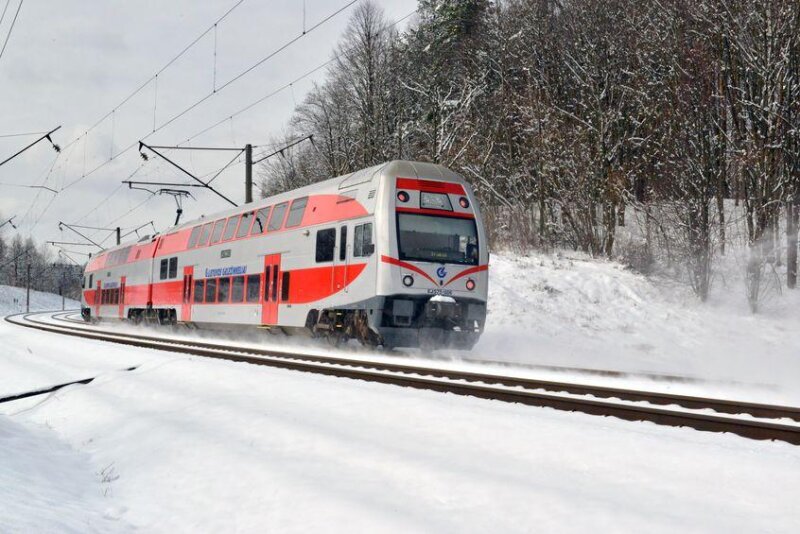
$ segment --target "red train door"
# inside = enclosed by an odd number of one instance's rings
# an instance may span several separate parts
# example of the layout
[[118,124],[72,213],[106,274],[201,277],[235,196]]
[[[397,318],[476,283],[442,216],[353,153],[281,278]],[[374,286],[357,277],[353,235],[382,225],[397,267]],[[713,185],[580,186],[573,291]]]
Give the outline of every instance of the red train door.
[[94,304],[95,304],[95,317],[100,318],[100,308],[102,300],[102,281],[98,280],[96,283],[96,288]]
[[191,321],[191,317],[193,297],[193,289],[194,285],[193,274],[193,266],[185,266],[183,269],[183,289],[182,296],[181,321],[186,322]]
[[279,287],[281,255],[279,254],[265,255],[264,262],[263,280],[262,287],[262,324],[267,325],[274,325],[278,324],[278,306],[280,295]]
[[125,289],[126,285],[126,277],[122,276],[120,280],[119,291],[119,310],[118,312],[120,320],[124,318]]

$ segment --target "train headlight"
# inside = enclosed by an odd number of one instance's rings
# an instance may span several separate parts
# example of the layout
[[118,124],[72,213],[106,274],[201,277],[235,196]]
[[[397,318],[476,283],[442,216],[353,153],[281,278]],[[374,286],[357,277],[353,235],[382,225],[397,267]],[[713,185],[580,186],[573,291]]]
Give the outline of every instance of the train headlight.
[[470,291],[472,291],[474,290],[476,286],[476,282],[472,279],[471,278],[466,281],[466,289]]
[[397,198],[399,201],[404,203],[409,201],[410,197],[410,195],[405,191],[399,191],[397,194]]
[[469,208],[470,204],[468,199],[465,197],[460,197],[459,200],[459,205],[464,209],[465,209]]
[[404,275],[402,279],[404,286],[408,287],[412,286],[414,282],[414,278],[410,275]]

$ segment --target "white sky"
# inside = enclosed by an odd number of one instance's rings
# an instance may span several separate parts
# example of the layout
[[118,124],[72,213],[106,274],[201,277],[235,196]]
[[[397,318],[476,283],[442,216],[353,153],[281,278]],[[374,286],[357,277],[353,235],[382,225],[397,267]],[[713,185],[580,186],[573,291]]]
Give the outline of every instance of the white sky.
[[[76,236],[58,229],[58,221],[101,227],[118,226],[129,229],[153,220],[159,232],[175,220],[175,202],[168,196],[152,197],[142,191],[130,191],[119,183],[140,167],[134,180],[191,182],[156,156],[143,165],[135,147],[85,177],[81,177],[145,136],[148,144],[175,145],[294,80],[328,60],[355,6],[349,8],[153,135],[154,116],[156,128],[214,90],[214,31],[210,32],[158,77],[157,92],[152,82],[79,141],[66,147],[137,88],[238,2],[238,0],[104,1],[25,0],[0,65],[0,135],[44,131],[63,125],[52,137],[64,150],[53,166],[56,153],[45,141],[0,168],[0,223],[14,214],[20,233],[44,240],[73,241]],[[244,0],[216,29],[216,88],[220,86],[304,31],[302,0]],[[259,105],[191,141],[195,146],[269,145],[285,126],[296,101],[300,102],[314,81],[323,79],[324,69],[275,95]],[[232,153],[170,152],[171,156],[200,176],[225,165]],[[230,206],[209,191],[191,187],[197,200],[184,201],[184,221]],[[244,200],[244,167],[239,164],[219,177],[213,184],[239,204]],[[306,29],[347,4],[349,0],[306,0]],[[415,9],[417,0],[381,0],[388,19],[397,20]],[[29,137],[0,138],[0,162],[38,137]],[[19,0],[12,0],[0,29],[0,46],[5,38]],[[43,184],[61,192],[57,195],[45,190],[17,186]],[[8,239],[13,231],[7,224],[0,232]],[[103,231],[95,235],[99,240],[108,234]]]

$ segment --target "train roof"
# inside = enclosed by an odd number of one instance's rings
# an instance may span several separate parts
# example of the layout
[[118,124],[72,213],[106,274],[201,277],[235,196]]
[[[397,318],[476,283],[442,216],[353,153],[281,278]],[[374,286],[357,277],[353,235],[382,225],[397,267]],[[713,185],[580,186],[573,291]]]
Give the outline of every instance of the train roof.
[[346,174],[311,184],[276,195],[256,200],[252,202],[189,220],[178,225],[170,227],[162,232],[145,236],[137,241],[125,243],[100,251],[97,256],[136,244],[151,241],[161,234],[167,235],[195,225],[235,214],[253,210],[312,194],[319,194],[352,191],[387,176],[396,177],[422,178],[466,183],[463,177],[457,173],[439,164],[401,160],[394,160]]

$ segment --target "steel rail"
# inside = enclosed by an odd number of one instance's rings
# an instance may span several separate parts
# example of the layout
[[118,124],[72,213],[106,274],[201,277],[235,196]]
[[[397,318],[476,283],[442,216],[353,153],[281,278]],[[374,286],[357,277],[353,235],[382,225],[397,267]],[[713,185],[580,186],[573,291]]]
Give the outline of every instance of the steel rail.
[[[613,417],[631,421],[646,421],[669,426],[682,426],[705,431],[728,432],[744,437],[762,440],[779,440],[800,446],[800,426],[776,422],[670,409],[652,406],[670,400],[669,404],[677,404],[677,400],[691,400],[699,408],[720,407],[742,413],[756,406],[775,417],[797,417],[798,408],[692,397],[623,389],[555,382],[407,365],[294,353],[275,350],[248,348],[227,348],[205,342],[157,338],[153,336],[92,330],[81,328],[51,325],[32,318],[32,313],[6,317],[6,321],[20,326],[67,335],[96,339],[127,345],[269,366],[286,369],[368,381],[522,404]],[[612,398],[630,394],[624,401],[635,400],[651,404],[630,404],[586,397],[602,392]],[[549,387],[577,396],[568,396],[537,391]]]

